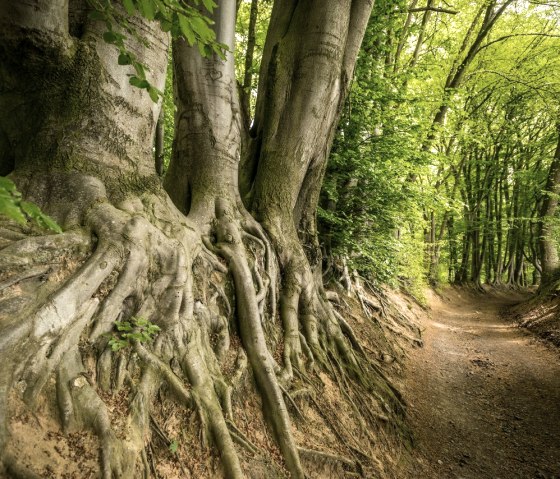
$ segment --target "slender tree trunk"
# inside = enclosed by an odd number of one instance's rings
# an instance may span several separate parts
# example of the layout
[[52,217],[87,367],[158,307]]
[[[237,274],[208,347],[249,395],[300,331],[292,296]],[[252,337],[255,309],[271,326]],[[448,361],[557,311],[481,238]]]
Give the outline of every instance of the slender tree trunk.
[[555,279],[560,263],[557,246],[553,238],[554,226],[553,222],[558,208],[558,196],[560,193],[560,124],[558,124],[557,129],[559,137],[558,143],[550,167],[545,188],[545,195],[543,199],[539,215],[538,227],[539,231],[539,247],[541,270],[541,287],[546,287]]
[[253,65],[254,51],[256,44],[256,28],[258,13],[258,0],[252,0],[251,4],[248,31],[247,47],[245,57],[243,82],[241,86],[241,95],[240,102],[247,129],[250,127],[251,112],[250,101],[252,92],[253,78]]

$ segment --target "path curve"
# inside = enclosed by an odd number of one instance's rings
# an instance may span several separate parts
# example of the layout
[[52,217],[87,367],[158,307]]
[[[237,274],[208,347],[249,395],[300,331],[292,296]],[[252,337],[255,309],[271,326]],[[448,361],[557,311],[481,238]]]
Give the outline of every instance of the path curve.
[[521,298],[508,294],[477,295],[450,289],[444,301],[434,295],[430,299],[432,311],[424,324],[424,348],[412,351],[405,375],[404,394],[409,406],[410,423],[415,437],[417,459],[406,465],[402,477],[434,479],[506,479],[519,478],[560,479],[560,352],[539,342],[528,332],[519,328],[502,312]]

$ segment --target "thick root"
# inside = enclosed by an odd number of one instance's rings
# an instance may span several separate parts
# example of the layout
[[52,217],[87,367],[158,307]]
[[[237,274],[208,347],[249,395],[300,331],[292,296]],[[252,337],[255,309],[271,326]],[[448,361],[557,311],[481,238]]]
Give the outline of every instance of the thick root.
[[[76,230],[54,237],[23,238],[12,234],[14,242],[0,252],[0,265],[16,264],[11,275],[0,280],[1,293],[14,294],[20,285],[32,284],[39,292],[36,301],[30,301],[16,321],[10,318],[1,322],[0,351],[5,367],[0,370],[0,447],[10,442],[9,424],[14,402],[25,404],[30,411],[40,410],[52,388],[56,390],[57,415],[65,434],[90,430],[99,440],[101,476],[105,479],[151,477],[156,460],[167,454],[172,443],[157,408],[170,402],[180,413],[198,414],[203,445],[212,444],[219,453],[224,475],[235,479],[245,476],[237,447],[252,456],[269,454],[249,432],[243,433],[234,421],[234,411],[239,411],[239,390],[250,385],[246,373],[251,370],[263,400],[263,409],[291,478],[306,478],[300,457],[342,464],[346,470],[358,472],[360,441],[337,430],[336,410],[330,410],[324,421],[342,443],[348,443],[347,457],[297,448],[290,412],[301,422],[310,406],[321,416],[321,406],[312,397],[321,394],[325,370],[364,430],[397,408],[392,402],[395,395],[381,374],[367,360],[358,335],[342,314],[335,312],[304,259],[285,255],[282,248],[272,247],[262,228],[234,203],[217,200],[215,214],[201,222],[184,217],[164,197],[148,195],[113,205],[96,190],[95,200],[87,205],[79,201],[80,212],[66,212]],[[19,251],[37,255],[44,247],[53,255],[60,248],[71,253],[74,243],[82,260],[56,282],[39,283],[46,270],[44,263],[18,259]],[[125,337],[115,329],[115,322],[142,318],[161,328],[156,338]],[[36,477],[41,472],[24,469],[7,453],[1,458],[6,468],[18,477]],[[121,351],[113,351],[106,335],[125,341]],[[279,270],[277,256],[283,269],[281,294],[278,290]],[[76,233],[77,223],[88,228],[91,234]],[[116,399],[121,398],[120,411],[113,411]],[[83,259],[85,249],[89,248],[89,257]]]
[[213,248],[228,261],[235,285],[237,300],[237,309],[241,338],[265,401],[269,415],[268,419],[272,424],[278,444],[286,462],[287,469],[294,478],[305,478],[291,430],[291,422],[275,372],[275,368],[270,353],[266,344],[259,307],[258,297],[237,222],[232,218],[225,205],[218,203],[216,209],[217,222],[216,227],[216,244],[208,246]]

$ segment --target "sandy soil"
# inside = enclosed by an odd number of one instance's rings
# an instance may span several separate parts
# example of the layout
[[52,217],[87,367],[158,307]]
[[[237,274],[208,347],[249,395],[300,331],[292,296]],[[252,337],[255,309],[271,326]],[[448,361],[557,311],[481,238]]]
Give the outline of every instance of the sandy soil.
[[409,406],[410,423],[414,434],[417,459],[403,466],[402,478],[427,478],[500,479],[523,478],[560,479],[560,352],[535,339],[533,335],[515,324],[511,315],[502,313],[522,297],[496,293],[483,295],[448,290],[444,299],[434,296],[430,297],[431,317],[424,322],[425,347],[412,351],[405,377],[404,394]]

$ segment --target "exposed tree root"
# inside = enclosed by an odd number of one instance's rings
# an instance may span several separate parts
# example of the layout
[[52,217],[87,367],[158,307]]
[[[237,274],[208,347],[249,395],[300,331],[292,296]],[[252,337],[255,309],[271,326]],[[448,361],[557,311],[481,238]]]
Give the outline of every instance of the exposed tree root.
[[[99,439],[101,477],[116,478],[157,477],[155,438],[167,449],[173,443],[153,415],[162,396],[182,410],[197,412],[202,446],[215,445],[226,477],[240,478],[245,476],[237,446],[252,456],[267,456],[266,452],[235,425],[233,409],[237,391],[247,386],[247,372],[252,371],[263,401],[263,410],[291,477],[306,478],[300,456],[341,463],[348,471],[362,474],[361,461],[369,461],[367,453],[360,453],[360,443],[337,430],[335,409],[326,414],[314,398],[324,386],[317,376],[322,370],[336,381],[343,401],[352,411],[367,441],[374,442],[372,426],[402,412],[401,398],[361,344],[360,339],[343,314],[335,310],[309,270],[295,260],[284,270],[282,287],[278,298],[278,247],[274,248],[260,226],[232,201],[215,200],[215,212],[206,218],[184,218],[163,195],[148,195],[112,205],[103,194],[103,187],[86,178],[78,211],[67,210],[74,229],[53,237],[11,235],[12,241],[0,251],[0,262],[11,275],[0,279],[2,299],[21,301],[21,316],[1,318],[0,352],[5,366],[0,372],[0,443],[4,468],[16,477],[39,477],[42,472],[24,468],[10,454],[10,416],[16,401],[22,401],[31,412],[43,408],[45,400],[52,401],[65,434],[89,430]],[[290,411],[296,422],[303,423],[304,407],[313,407],[348,450],[349,458],[297,445]],[[116,321],[129,321],[140,316],[161,328],[153,342],[131,338],[121,351],[112,351],[107,336],[120,337],[114,326]],[[117,414],[110,402],[124,393],[127,406]],[[56,391],[56,399],[46,393],[52,382]],[[25,294],[27,290],[40,291],[32,300]],[[66,260],[52,263],[62,253]],[[84,209],[84,197],[93,199]],[[281,355],[272,354],[281,345]]]

